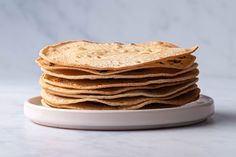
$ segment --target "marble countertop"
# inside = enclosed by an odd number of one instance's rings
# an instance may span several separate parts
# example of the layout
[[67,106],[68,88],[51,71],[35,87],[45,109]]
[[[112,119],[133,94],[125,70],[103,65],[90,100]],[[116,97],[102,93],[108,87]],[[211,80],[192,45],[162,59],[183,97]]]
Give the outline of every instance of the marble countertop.
[[167,157],[174,156],[189,156],[193,157],[198,156],[227,156],[227,157],[236,155],[236,104],[235,91],[236,87],[235,79],[216,78],[201,79],[200,86],[203,93],[214,98],[216,107],[216,112],[214,116],[206,122],[192,126],[167,129],[134,131],[85,131],[61,129],[52,128],[36,125],[24,117],[23,112],[23,102],[28,98],[39,94],[39,89],[38,85],[8,85],[0,84],[0,103],[1,107],[0,114],[0,133],[1,137],[0,142],[0,157],[17,156],[17,157],[40,156],[58,156],[62,157],[75,156],[103,156],[101,157],[112,156],[163,156]]

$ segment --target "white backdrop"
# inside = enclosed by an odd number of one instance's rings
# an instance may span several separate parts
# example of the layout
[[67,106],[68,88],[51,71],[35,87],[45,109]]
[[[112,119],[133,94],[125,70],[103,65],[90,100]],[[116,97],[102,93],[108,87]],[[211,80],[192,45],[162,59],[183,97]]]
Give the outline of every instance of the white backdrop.
[[210,0],[206,1],[198,0],[181,0],[177,1],[173,0],[111,0],[50,0],[46,1],[42,0],[9,0],[11,1],[0,0],[0,80],[10,84],[36,83],[41,73],[39,67],[33,62],[38,56],[38,51],[44,46],[67,40],[71,40],[82,39],[96,41],[105,41],[138,42],[158,40],[168,41],[176,43],[184,47],[190,47],[196,45],[200,47],[196,54],[200,65],[201,75],[201,79],[208,77],[236,77],[236,27],[235,12],[236,1],[230,1]]

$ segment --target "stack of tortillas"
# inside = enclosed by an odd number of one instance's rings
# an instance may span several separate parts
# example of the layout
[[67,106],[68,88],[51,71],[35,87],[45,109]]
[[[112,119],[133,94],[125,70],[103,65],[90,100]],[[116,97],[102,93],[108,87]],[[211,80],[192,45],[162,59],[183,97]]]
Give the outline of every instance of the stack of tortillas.
[[44,72],[40,79],[40,83],[42,87],[41,95],[42,97],[42,104],[47,107],[73,109],[86,110],[109,110],[132,109],[141,109],[165,107],[172,107],[180,106],[198,99],[200,91],[196,83],[198,81],[197,76],[199,72],[197,68],[198,64],[195,61],[196,57],[191,54],[197,49],[197,47],[187,48],[181,48],[173,44],[165,42],[151,42],[139,44],[105,43],[97,43],[85,41],[71,41],[49,46],[40,51],[40,57],[36,61]]

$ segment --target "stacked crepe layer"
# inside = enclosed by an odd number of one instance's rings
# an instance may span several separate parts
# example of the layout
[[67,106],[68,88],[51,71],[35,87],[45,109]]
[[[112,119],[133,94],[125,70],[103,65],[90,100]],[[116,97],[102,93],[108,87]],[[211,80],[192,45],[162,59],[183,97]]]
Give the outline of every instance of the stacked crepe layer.
[[151,42],[139,44],[105,43],[96,43],[85,41],[71,41],[55,45],[49,46],[40,51],[40,57],[36,61],[44,72],[40,79],[42,102],[44,106],[56,108],[76,109],[85,110],[111,110],[134,109],[141,109],[167,107],[173,107],[180,106],[198,99],[200,90],[196,84],[198,80],[198,65],[195,61],[196,57],[191,54],[197,49],[197,47],[189,48],[181,48],[173,44],[165,42]]

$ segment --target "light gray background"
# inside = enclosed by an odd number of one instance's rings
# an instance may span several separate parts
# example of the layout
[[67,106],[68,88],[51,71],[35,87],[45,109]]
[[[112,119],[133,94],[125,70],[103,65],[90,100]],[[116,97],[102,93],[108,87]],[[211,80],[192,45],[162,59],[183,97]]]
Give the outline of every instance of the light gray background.
[[[58,156],[62,157],[75,156],[100,156],[104,157],[123,156],[131,157],[136,156],[163,156],[168,157],[189,156],[193,157],[206,156],[223,157],[236,156],[236,127],[235,123],[236,117],[236,101],[235,97],[236,85],[236,54],[235,50],[236,40],[236,24],[235,20],[236,10],[236,1],[230,0],[151,0],[89,0],[85,1],[77,0],[0,0],[0,130],[0,156],[5,157]],[[38,56],[38,51],[44,46],[67,40],[74,40],[83,39],[95,41],[107,41],[138,42],[158,40],[170,41],[185,47],[190,47],[194,45],[199,45],[199,49],[196,53],[200,67],[201,74],[199,83],[202,93],[214,98],[216,109],[214,116],[205,123],[189,127],[156,130],[111,132],[104,132],[67,130],[44,127],[32,123],[23,115],[23,102],[33,96],[39,95],[40,89],[38,82],[41,71],[34,61]]]
[[159,0],[78,0],[40,0],[10,0],[8,1],[0,0],[0,69],[1,81],[6,79],[5,83],[12,84],[36,83],[41,73],[38,66],[33,62],[38,56],[38,51],[44,46],[67,40],[83,39],[95,41],[104,41],[139,42],[159,40],[174,42],[184,47],[190,47],[196,45],[200,47],[196,54],[200,65],[201,75],[201,79],[208,77],[236,77],[236,54],[235,50],[236,38],[236,31],[235,12],[236,1],[231,1],[209,0],[205,1],[199,0],[167,0],[163,1]]

